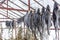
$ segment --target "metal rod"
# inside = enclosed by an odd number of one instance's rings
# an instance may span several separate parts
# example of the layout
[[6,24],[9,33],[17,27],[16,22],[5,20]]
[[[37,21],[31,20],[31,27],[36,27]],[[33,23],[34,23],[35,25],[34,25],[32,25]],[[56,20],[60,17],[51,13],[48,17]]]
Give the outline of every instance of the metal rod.
[[[20,13],[24,15],[24,14],[19,11],[18,12]],[[9,4],[8,6],[12,8]],[[3,4],[8,5],[6,3]],[[9,10],[12,12],[13,12],[13,11]],[[15,13],[16,12],[14,12],[14,13]],[[16,15],[17,15],[17,14],[16,13]]]
[[22,11],[27,12],[27,10],[23,10],[12,8],[0,7],[0,9],[12,10],[18,11]]
[[[10,13],[9,14],[10,14],[16,17],[16,16]],[[7,15],[8,17],[8,9],[7,11]],[[17,15],[14,11],[13,13]],[[18,16],[22,17],[19,15],[18,15]],[[5,10],[5,12],[6,12],[6,11]]]
[[22,16],[12,11],[11,10],[12,13],[18,15],[16,16],[22,17]]
[[[21,0],[18,0],[21,2],[27,6],[28,6],[26,3]],[[31,9],[35,10],[35,9],[30,6]]]
[[23,8],[11,1],[8,2],[10,2],[22,9],[25,10]]
[[34,0],[36,3],[43,7],[45,7],[43,5],[38,2],[39,1]]
[[2,15],[12,20],[14,20],[12,18],[8,17],[7,16],[2,14],[1,12],[0,15]]
[[[14,17],[18,17],[10,13],[9,14],[11,14],[12,16],[14,16]],[[1,12],[3,12],[3,13],[7,11],[5,11],[4,10],[2,11],[0,10]],[[4,11],[4,12],[3,11]],[[1,19],[1,18],[0,19]]]

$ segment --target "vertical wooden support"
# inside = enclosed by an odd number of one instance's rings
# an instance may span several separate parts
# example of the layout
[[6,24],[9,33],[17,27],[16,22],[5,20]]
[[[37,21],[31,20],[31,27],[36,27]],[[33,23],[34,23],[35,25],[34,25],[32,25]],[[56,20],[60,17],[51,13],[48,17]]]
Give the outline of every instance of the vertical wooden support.
[[[8,16],[8,8],[7,10],[7,18]],[[7,9],[8,7],[8,0],[7,1]]]
[[15,29],[15,38],[16,36],[16,21],[14,21],[15,27],[14,25]]
[[1,30],[0,36],[0,40],[2,40],[2,24],[0,24],[0,29],[1,27],[0,32]]
[[58,40],[59,40],[59,29],[58,31]]
[[28,0],[28,10],[30,10],[30,0]]

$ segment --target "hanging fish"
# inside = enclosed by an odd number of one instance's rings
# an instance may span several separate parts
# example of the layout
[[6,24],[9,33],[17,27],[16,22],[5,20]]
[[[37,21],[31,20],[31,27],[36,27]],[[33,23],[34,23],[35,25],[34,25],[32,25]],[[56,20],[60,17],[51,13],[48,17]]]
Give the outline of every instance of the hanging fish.
[[36,25],[39,32],[40,32],[39,26],[40,22],[40,9],[38,7],[35,17],[36,17],[35,20],[35,25]]
[[37,40],[36,33],[37,32],[33,29],[35,28],[33,24],[33,17],[34,19],[33,14],[31,10],[29,15],[30,21],[30,29],[31,29],[33,34],[34,34],[36,40]]
[[6,26],[9,28],[14,28],[14,21],[6,21]]
[[[58,10],[58,5],[56,1],[54,3],[53,15],[53,21],[55,29],[55,33],[57,36],[58,30],[58,12],[57,14]],[[56,36],[55,35],[56,39],[57,40],[58,40]]]
[[6,26],[10,26],[11,21],[6,21]]
[[33,22],[35,29],[37,25],[36,18],[37,20],[36,14],[37,16],[36,12],[36,10],[33,15]]
[[56,32],[57,30],[57,26],[55,26],[57,18],[57,17],[56,13],[57,15],[58,5],[56,1],[54,4],[53,15],[53,21],[55,29]]
[[14,28],[15,25],[13,24],[15,24],[14,21],[15,20],[11,21],[12,28]]
[[45,20],[45,9],[46,8],[42,7],[42,35],[44,31],[44,27],[45,23],[44,24]]
[[43,25],[42,20],[42,13],[40,13],[40,9],[38,7],[36,18],[37,16],[36,22],[37,20],[37,28],[40,34],[40,39],[43,40],[43,36],[42,31],[43,27],[41,26]]
[[32,17],[33,19],[32,15],[32,11],[30,11],[29,16],[30,25],[30,29],[33,30],[33,28],[32,21],[33,23]]
[[52,19],[50,17],[50,8],[48,4],[46,10],[45,20],[47,25],[47,29],[48,35],[50,35],[49,30],[50,27],[49,24],[50,26],[49,21],[52,21],[48,19]]

